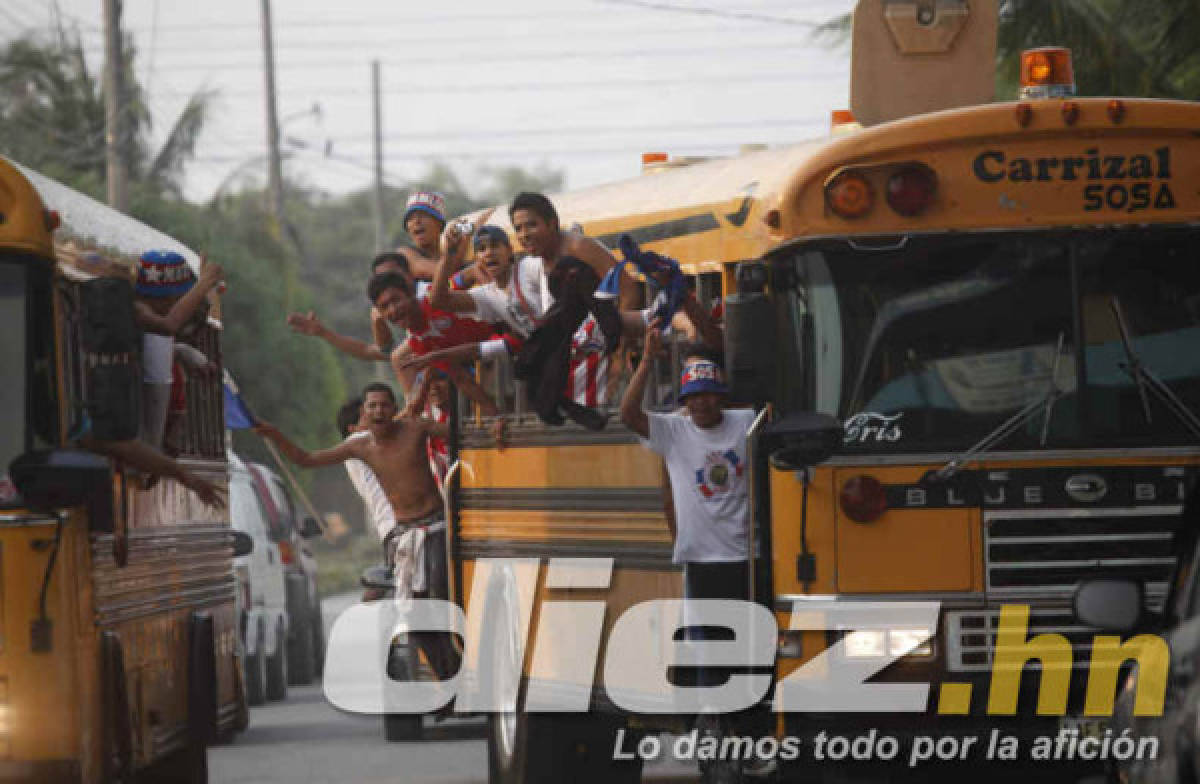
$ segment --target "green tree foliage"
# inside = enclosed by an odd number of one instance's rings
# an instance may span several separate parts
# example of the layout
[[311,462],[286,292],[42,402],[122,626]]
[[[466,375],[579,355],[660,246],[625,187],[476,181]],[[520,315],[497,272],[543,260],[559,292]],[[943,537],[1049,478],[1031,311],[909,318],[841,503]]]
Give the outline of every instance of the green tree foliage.
[[[259,195],[245,195],[221,207],[205,208],[179,199],[182,170],[203,127],[209,94],[196,93],[174,124],[164,145],[155,152],[148,143],[149,120],[132,67],[133,50],[126,46],[127,112],[133,130],[126,150],[132,168],[130,212],[139,219],[175,237],[225,266],[229,291],[222,300],[224,364],[238,380],[250,405],[310,447],[328,444],[337,438],[332,419],[346,389],[331,349],[317,342],[297,339],[284,324],[281,280],[288,263],[288,253],[270,235]],[[45,38],[23,37],[0,50],[0,152],[96,197],[104,190],[104,108],[98,82],[88,67],[77,35],[60,30]],[[260,459],[266,457],[255,437],[238,437],[239,443]],[[309,294],[303,289],[296,294],[307,305]]]
[[[1016,99],[1019,76],[1019,57],[1024,50],[1044,46],[1064,46],[1072,49],[1078,93],[1082,95],[1142,96],[1194,100],[1200,96],[1200,20],[1195,4],[1171,0],[1001,0],[998,33],[997,96],[1003,100]],[[815,38],[834,45],[843,45],[849,41],[852,14],[844,14],[817,27]]]
[[[99,76],[89,69],[78,31],[59,27],[46,34],[30,33],[0,48],[0,126],[5,129],[0,139],[0,151],[56,178],[67,181],[95,194],[103,188],[106,161],[104,97]],[[152,123],[143,90],[133,70],[135,51],[129,38],[124,44],[122,64],[125,86],[120,105],[126,132],[120,143],[133,183],[141,183],[163,194],[179,197],[184,162],[191,157],[214,94],[201,90],[191,96],[184,109],[173,123],[161,148],[153,150],[150,138]]]

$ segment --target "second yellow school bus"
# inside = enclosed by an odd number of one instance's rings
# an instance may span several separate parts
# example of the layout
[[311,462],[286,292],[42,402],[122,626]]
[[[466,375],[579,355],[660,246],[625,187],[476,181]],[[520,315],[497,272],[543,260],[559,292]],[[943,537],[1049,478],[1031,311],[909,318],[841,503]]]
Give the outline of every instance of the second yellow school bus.
[[[703,297],[725,296],[731,383],[770,402],[774,422],[807,410],[835,416],[844,426],[837,454],[810,470],[759,453],[752,468],[755,598],[777,612],[777,682],[825,654],[824,664],[877,662],[884,669],[873,681],[928,683],[930,696],[925,713],[873,716],[835,711],[778,713],[777,733],[805,737],[887,727],[902,735],[936,723],[942,728],[997,726],[987,702],[1001,606],[1029,606],[1029,634],[1059,634],[1071,647],[1070,704],[1051,708],[1046,723],[1080,711],[1093,634],[1072,615],[1072,594],[1080,581],[1113,577],[1142,583],[1148,607],[1162,607],[1174,562],[1173,540],[1200,461],[1200,262],[1200,103],[1069,97],[963,107],[897,120],[825,140],[645,174],[638,179],[554,196],[561,218],[613,246],[622,232],[681,262]],[[545,600],[604,599],[606,632],[627,607],[681,593],[661,509],[659,460],[616,424],[600,435],[569,428],[545,429],[522,418],[507,450],[495,450],[482,430],[465,430],[452,533],[457,589],[466,592],[482,558],[612,557],[615,565],[607,591],[555,590],[538,576],[531,629]],[[518,713],[492,716],[489,747],[493,782],[611,761],[613,724],[598,737],[564,719]],[[795,608],[856,600],[937,602],[937,628],[789,630]],[[1031,688],[992,713],[1016,714],[1025,730],[1039,729]],[[532,635],[523,655],[527,673],[539,646],[555,647],[551,628]],[[606,708],[602,644],[592,707]],[[562,750],[554,742],[565,734],[591,739]],[[625,717],[631,727],[655,725],[643,717]],[[671,370],[658,401],[669,405]]]

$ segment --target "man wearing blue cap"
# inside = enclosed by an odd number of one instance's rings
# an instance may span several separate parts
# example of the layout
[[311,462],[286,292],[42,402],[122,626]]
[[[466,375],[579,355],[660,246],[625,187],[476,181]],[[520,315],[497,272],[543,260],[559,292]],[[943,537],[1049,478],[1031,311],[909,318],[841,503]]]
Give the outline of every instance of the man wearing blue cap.
[[[709,347],[694,344],[685,350],[679,400],[684,409],[667,414],[644,411],[642,403],[653,370],[654,358],[662,354],[662,337],[659,329],[647,330],[644,355],[621,402],[620,419],[644,440],[644,444],[665,459],[674,514],[667,517],[674,540],[673,562],[684,565],[684,599],[749,599],[749,477],[746,438],[756,416],[755,410],[724,408],[728,394],[718,354]],[[729,670],[700,668],[691,671],[691,679],[677,672],[676,679],[688,685],[718,686]],[[697,727],[713,733],[719,725],[736,735],[729,721],[709,715],[697,722]],[[706,627],[688,627],[688,639],[704,639],[711,636]],[[767,769],[758,759],[745,762],[747,772]],[[746,716],[733,721],[744,725]]]
[[645,440],[646,445],[664,458],[670,476],[676,523],[673,560],[685,566],[686,598],[746,598],[749,511],[745,439],[756,415],[752,409],[723,409],[727,393],[722,369],[712,352],[698,348],[687,351],[680,392],[683,410],[667,414],[644,411],[641,404],[652,372],[653,358],[662,352],[661,331],[653,328],[647,332],[644,357],[633,376],[620,406],[621,421]]

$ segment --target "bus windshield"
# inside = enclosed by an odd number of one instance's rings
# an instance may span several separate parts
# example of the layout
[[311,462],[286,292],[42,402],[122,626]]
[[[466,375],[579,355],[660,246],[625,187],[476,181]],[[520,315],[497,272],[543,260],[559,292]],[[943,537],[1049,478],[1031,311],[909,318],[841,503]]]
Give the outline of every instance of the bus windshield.
[[[1144,229],[1124,231],[1026,234],[994,233],[948,237],[915,237],[886,249],[863,250],[844,242],[826,242],[799,257],[815,334],[818,405],[837,412],[845,423],[847,452],[894,452],[961,450],[976,442],[1025,407],[1047,403],[998,449],[1180,446],[1196,439],[1161,402],[1141,389],[1126,370],[1131,352],[1193,411],[1200,407],[1200,252],[1195,229]],[[1131,337],[1129,352],[1122,342],[1114,303],[1118,304]]]

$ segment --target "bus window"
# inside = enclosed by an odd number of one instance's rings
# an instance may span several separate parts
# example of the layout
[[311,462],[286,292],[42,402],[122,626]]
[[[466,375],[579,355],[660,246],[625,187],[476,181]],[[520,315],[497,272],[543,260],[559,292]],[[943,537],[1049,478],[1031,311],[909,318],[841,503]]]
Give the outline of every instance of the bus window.
[[7,412],[0,425],[0,466],[5,470],[10,462],[26,449],[26,352],[28,343],[26,329],[26,268],[22,264],[2,262],[0,266],[0,330],[5,336],[5,340],[0,342],[0,364],[5,370],[6,380],[0,387],[0,410]]

